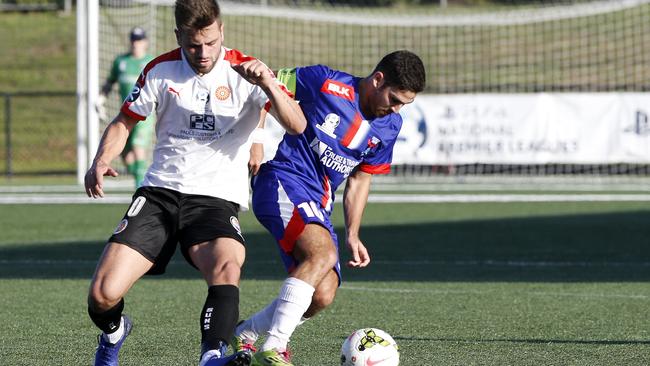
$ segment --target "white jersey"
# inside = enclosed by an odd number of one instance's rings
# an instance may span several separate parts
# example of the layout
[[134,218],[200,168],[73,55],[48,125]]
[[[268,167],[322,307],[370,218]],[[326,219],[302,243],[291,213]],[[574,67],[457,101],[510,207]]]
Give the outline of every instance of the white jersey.
[[157,140],[154,151],[152,164],[148,170],[142,185],[166,188],[184,193],[217,197],[239,204],[242,210],[248,209],[248,167],[250,145],[249,136],[258,124],[260,111],[269,100],[260,87],[250,84],[230,66],[252,59],[238,51],[222,47],[221,54],[212,71],[200,76],[192,69],[180,48],[160,56],[151,61],[143,71],[131,94],[125,101],[121,109],[123,113],[141,121],[155,110],[157,115],[156,134]]

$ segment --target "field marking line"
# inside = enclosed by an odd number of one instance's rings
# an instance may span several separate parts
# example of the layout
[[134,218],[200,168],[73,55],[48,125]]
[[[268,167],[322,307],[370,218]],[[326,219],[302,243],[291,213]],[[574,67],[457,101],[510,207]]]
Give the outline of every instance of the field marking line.
[[[557,267],[568,268],[589,268],[598,267],[621,268],[627,268],[650,267],[650,262],[631,262],[609,261],[594,262],[580,261],[513,261],[491,260],[451,260],[447,261],[441,260],[402,260],[398,261],[384,260],[375,260],[371,263],[378,265],[398,265],[453,266],[489,266],[496,267],[549,268]],[[97,260],[63,259],[42,259],[28,258],[26,259],[0,259],[0,265],[42,265],[85,264],[96,264]],[[280,263],[279,259],[275,260],[250,260],[246,263],[259,264],[273,264]],[[176,265],[185,263],[184,261],[172,260],[168,264]]]
[[442,260],[404,260],[400,261],[382,260],[375,260],[371,263],[378,264],[382,264],[391,265],[395,264],[404,265],[443,265],[466,266],[485,266],[508,267],[565,267],[621,267],[650,267],[650,262],[628,262],[606,261],[533,261],[511,260],[494,260],[488,259],[486,260],[452,260],[448,261]]
[[[446,194],[442,195],[436,194],[370,194],[367,202],[378,203],[490,203],[499,202],[503,203],[520,202],[650,202],[650,194]],[[127,204],[131,202],[131,195],[117,194],[109,194],[105,197],[100,199],[92,199],[82,194],[77,195],[55,194],[12,194],[8,195],[0,195],[0,204]],[[341,203],[339,198],[336,203]]]
[[[344,290],[367,292],[396,293],[407,293],[422,294],[422,293],[438,295],[485,295],[497,293],[499,291],[493,290],[447,290],[425,289],[382,288],[378,288],[359,286],[351,286],[343,284],[339,289]],[[615,294],[593,293],[563,292],[528,291],[518,290],[514,293],[534,296],[549,297],[558,296],[580,298],[617,298],[626,299],[649,300],[650,295],[630,294]]]

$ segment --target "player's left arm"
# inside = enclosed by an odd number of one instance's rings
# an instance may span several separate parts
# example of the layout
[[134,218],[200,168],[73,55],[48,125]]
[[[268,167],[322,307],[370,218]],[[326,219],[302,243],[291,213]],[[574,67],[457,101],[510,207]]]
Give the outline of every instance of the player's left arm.
[[343,203],[344,207],[344,215],[346,230],[346,242],[352,258],[347,263],[348,267],[355,267],[359,268],[366,267],[370,262],[370,256],[367,249],[361,240],[359,235],[362,217],[368,198],[372,174],[365,172],[360,169],[357,169],[348,177],[344,193]]
[[257,85],[262,88],[269,99],[272,107],[269,111],[289,134],[296,135],[302,133],[306,126],[306,119],[301,109],[296,101],[288,94],[286,89],[282,84],[278,83],[272,71],[262,62],[256,59],[252,59],[232,66],[241,76],[252,84]]

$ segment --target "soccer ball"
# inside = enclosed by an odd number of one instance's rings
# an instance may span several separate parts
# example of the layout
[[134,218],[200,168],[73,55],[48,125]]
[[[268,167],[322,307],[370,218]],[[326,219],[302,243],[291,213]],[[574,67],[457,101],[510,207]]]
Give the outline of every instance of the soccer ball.
[[398,346],[392,337],[384,331],[376,328],[364,328],[353,332],[344,342],[341,349],[341,366],[364,366],[368,365],[379,366],[397,366],[399,363],[399,355]]

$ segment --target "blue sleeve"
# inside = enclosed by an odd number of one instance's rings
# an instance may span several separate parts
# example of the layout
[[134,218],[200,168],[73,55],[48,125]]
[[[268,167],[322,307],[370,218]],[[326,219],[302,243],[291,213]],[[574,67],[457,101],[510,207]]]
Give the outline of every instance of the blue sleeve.
[[295,69],[296,71],[296,100],[307,102],[315,100],[323,84],[332,75],[332,70],[328,67],[324,65],[312,65],[314,66],[300,67]]

